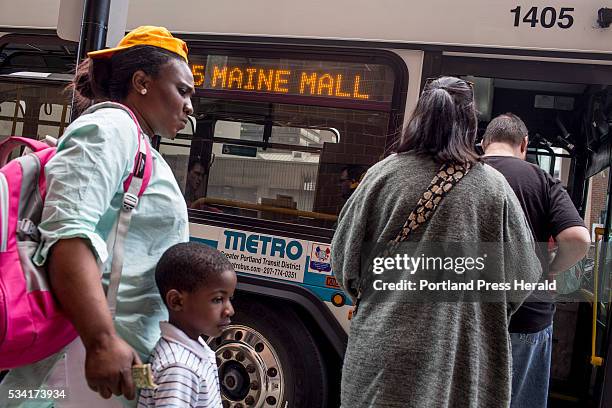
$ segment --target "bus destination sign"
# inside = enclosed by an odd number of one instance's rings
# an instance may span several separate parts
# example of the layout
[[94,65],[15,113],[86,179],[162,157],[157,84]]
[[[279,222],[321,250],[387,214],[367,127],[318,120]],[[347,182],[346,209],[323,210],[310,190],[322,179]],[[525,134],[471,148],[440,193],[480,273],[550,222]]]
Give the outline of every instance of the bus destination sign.
[[223,91],[239,91],[255,94],[269,94],[324,98],[366,102],[390,102],[393,90],[393,71],[385,65],[341,62],[277,59],[267,59],[227,56],[210,55],[205,57],[192,56],[190,63],[196,89]]

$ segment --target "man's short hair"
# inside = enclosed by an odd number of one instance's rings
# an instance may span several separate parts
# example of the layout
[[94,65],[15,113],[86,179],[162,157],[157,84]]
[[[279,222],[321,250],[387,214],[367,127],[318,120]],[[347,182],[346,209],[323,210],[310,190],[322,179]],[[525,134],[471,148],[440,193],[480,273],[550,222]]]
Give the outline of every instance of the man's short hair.
[[483,144],[486,145],[495,142],[507,143],[513,146],[518,146],[523,142],[524,138],[528,136],[528,130],[524,122],[517,116],[511,113],[506,113],[496,117],[488,124],[483,139]]
[[229,270],[233,270],[233,266],[223,254],[210,246],[204,244],[193,242],[186,242],[177,244],[169,248],[162,256],[156,267],[155,276],[156,284],[165,304],[166,301],[166,294],[172,289],[192,293],[206,285],[211,279]]

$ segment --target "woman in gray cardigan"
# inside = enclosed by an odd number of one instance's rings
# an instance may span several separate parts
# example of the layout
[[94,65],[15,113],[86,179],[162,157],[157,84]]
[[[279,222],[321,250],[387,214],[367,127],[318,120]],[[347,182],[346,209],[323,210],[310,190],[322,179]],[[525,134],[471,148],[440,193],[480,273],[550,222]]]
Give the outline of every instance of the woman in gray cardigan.
[[[471,85],[457,78],[442,77],[427,84],[398,148],[398,152],[373,166],[342,210],[332,245],[332,266],[338,281],[353,300],[361,293],[359,307],[352,320],[342,375],[341,402],[344,408],[375,407],[509,407],[511,376],[511,356],[507,328],[509,317],[529,293],[525,290],[513,291],[470,292],[469,287],[455,292],[430,290],[431,298],[421,290],[380,290],[382,276],[389,282],[398,281],[390,272],[372,273],[373,246],[393,240],[441,165],[445,163],[469,164],[471,169],[442,200],[430,219],[410,235],[407,245],[421,245],[425,243],[492,243],[484,272],[488,279],[511,283],[516,280],[539,281],[541,269],[533,250],[533,240],[519,203],[502,175],[480,161],[474,147],[477,125]],[[411,275],[418,287],[419,280],[428,278],[427,271],[420,270]],[[468,282],[469,273],[459,274],[450,272]]]

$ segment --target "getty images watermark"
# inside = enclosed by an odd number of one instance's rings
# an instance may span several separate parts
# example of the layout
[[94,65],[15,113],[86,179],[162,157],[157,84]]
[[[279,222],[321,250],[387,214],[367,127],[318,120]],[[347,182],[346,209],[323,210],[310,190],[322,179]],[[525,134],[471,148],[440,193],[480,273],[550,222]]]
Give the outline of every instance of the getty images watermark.
[[[421,243],[404,242],[390,249],[384,244],[363,247],[361,262],[360,288],[366,288],[371,301],[418,302],[522,302],[529,296],[535,296],[538,301],[551,301],[576,302],[591,301],[585,293],[596,293],[593,289],[595,272],[592,261],[586,258],[567,271],[557,272],[553,276],[547,268],[542,269],[541,265],[551,261],[552,257],[548,243],[437,243],[433,242]],[[599,282],[610,281],[610,267],[598,270]],[[599,290],[596,296],[601,299],[608,299],[609,291]]]
[[[468,291],[481,290],[508,291],[512,290],[519,291],[556,291],[557,281],[545,279],[539,282],[533,282],[523,279],[516,279],[511,282],[490,282],[484,279],[473,279],[462,282],[457,282],[450,279],[439,281],[431,281],[427,279],[420,279],[416,281],[405,279],[393,282],[388,282],[382,279],[374,279],[372,287],[376,290],[395,290],[414,291],[418,290],[441,291]],[[422,254],[416,257],[405,254],[396,254],[392,257],[375,257],[372,262],[372,272],[376,275],[380,275],[387,271],[404,271],[413,276],[419,271],[425,272],[430,271],[440,271],[453,272],[458,275],[474,271],[481,272],[485,271],[487,254],[477,257],[454,257],[426,256]]]

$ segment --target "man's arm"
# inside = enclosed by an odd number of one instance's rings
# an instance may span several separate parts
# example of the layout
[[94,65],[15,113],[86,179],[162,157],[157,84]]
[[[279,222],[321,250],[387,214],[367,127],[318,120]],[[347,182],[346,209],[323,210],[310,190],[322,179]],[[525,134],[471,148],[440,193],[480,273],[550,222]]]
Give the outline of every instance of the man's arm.
[[570,268],[583,258],[587,253],[591,242],[589,232],[585,227],[579,226],[575,226],[564,229],[554,237],[558,245],[557,253],[553,261],[550,266],[550,274],[553,276]]

